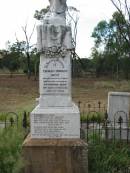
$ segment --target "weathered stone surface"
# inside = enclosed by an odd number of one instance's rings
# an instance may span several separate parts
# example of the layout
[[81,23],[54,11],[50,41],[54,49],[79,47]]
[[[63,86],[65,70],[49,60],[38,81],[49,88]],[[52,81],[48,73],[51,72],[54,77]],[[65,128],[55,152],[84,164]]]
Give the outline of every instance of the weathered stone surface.
[[66,4],[66,0],[49,0],[50,4],[50,10],[45,16],[42,23],[37,27],[38,39],[37,44],[38,50],[40,54],[40,60],[39,77],[40,85],[39,89],[40,95],[36,102],[36,108],[32,111],[31,116],[31,135],[26,138],[23,145],[23,155],[25,159],[27,164],[26,164],[24,173],[87,173],[88,168],[87,159],[87,145],[80,138],[80,115],[78,107],[72,102],[71,89],[71,52],[73,49],[71,29],[69,26],[66,26],[66,17],[65,12],[67,7]]
[[80,115],[78,107],[72,102],[71,89],[71,52],[73,48],[72,39],[71,27],[66,25],[65,11],[66,9],[66,0],[50,0],[50,10],[45,16],[42,23],[37,28],[37,44],[38,50],[40,54],[39,80],[39,90],[40,96],[36,103],[37,107],[32,111],[31,116],[31,138],[75,138],[80,138]]
[[71,28],[69,26],[55,25],[41,25],[37,26],[37,48],[39,52],[41,52],[45,53],[49,50],[53,52],[59,51],[60,50],[62,51],[66,49],[67,50],[69,50],[73,48],[72,43],[72,39]]
[[115,126],[119,126],[119,118],[122,117],[122,126],[126,127],[127,125],[130,108],[130,93],[124,92],[109,92],[108,97],[108,120],[112,121],[111,122],[112,127],[115,123]]
[[61,107],[72,106],[71,91],[71,77],[70,58],[70,54],[66,54],[69,55],[64,58],[46,58],[42,55],[41,54],[40,67],[40,79],[39,84],[40,82],[40,89],[39,87],[40,93],[40,97],[39,101],[40,107]]
[[74,103],[72,107],[58,107],[42,108],[42,109],[38,106],[35,108],[31,114],[31,138],[44,138],[44,139],[48,138],[52,139],[53,138],[80,138],[80,123],[79,110],[78,108]]
[[66,15],[65,13],[67,8],[66,1],[67,0],[49,0],[50,4],[50,7],[48,13],[47,12],[44,18],[44,24],[49,24],[60,25],[58,24],[62,25],[66,25]]
[[65,12],[67,7],[66,0],[49,0],[50,2],[50,12],[52,13],[56,13],[57,14],[58,13],[60,15],[65,15]]
[[28,136],[23,145],[23,154],[26,161],[26,169],[25,167],[24,173],[88,173],[87,149],[87,145],[82,140],[78,139],[54,139],[32,139]]

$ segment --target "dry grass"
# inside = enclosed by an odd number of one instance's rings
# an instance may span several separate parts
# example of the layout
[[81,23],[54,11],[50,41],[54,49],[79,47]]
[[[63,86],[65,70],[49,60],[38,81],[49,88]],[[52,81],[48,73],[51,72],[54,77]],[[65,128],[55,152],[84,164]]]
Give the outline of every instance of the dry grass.
[[8,77],[10,76],[3,75],[5,76],[0,76],[0,112],[6,112],[13,111],[15,112],[27,110],[30,111],[33,107],[35,103],[35,99],[38,95],[38,82],[35,81],[31,79],[32,80],[28,80],[27,77],[23,76],[15,76],[12,78]]
[[[34,79],[28,80],[26,76],[15,76],[12,78],[6,75],[0,75],[0,112],[7,112],[12,111],[17,112],[21,112],[25,110],[30,112],[33,108],[35,104],[35,98],[39,97],[38,90],[38,81],[34,81]],[[107,96],[109,91],[125,91],[130,92],[130,81],[116,81],[99,79],[86,79],[82,78],[80,79],[75,79],[73,80],[72,95],[74,101],[77,102],[80,100],[83,103],[87,104],[91,102],[96,104],[99,100],[104,104],[106,104],[107,100]]]

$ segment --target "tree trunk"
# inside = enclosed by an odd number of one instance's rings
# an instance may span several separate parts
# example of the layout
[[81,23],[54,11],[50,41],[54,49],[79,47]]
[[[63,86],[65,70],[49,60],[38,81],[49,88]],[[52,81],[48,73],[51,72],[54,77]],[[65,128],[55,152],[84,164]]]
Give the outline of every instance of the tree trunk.
[[29,80],[31,76],[30,61],[30,57],[29,52],[26,53],[27,57],[27,66],[28,70],[27,68],[27,74]]
[[10,74],[10,78],[14,77],[13,76],[13,72],[11,70]]
[[116,75],[116,79],[119,80],[119,64],[117,63]]
[[34,65],[34,80],[37,80],[37,61]]

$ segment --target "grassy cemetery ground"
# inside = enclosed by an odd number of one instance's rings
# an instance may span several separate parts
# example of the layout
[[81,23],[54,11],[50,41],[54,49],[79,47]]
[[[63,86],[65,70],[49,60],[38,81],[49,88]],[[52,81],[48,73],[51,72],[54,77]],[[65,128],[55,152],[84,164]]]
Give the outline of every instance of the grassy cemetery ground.
[[[35,98],[39,97],[38,88],[38,81],[35,81],[33,76],[31,80],[28,80],[26,76],[22,75],[16,75],[11,78],[7,75],[0,75],[0,113],[11,112],[9,111],[17,112],[30,111],[32,110],[35,104]],[[107,96],[109,91],[123,91],[130,92],[130,81],[118,81],[102,79],[94,79],[80,78],[78,79],[73,79],[72,86],[72,96],[74,101],[78,103],[79,100],[83,103],[92,103],[97,104],[99,100],[100,102],[101,100],[102,104],[107,104]]]
[[[100,173],[98,172],[112,173],[114,172],[118,173],[122,170],[122,173],[128,173],[129,164],[130,158],[130,151],[128,146],[116,143],[112,143],[105,141],[95,133],[89,136],[89,141],[88,139],[89,146],[88,151],[89,173]],[[9,112],[14,112],[18,113],[23,113],[24,110],[29,112],[34,108],[35,102],[35,98],[39,97],[38,88],[38,81],[35,81],[33,77],[29,81],[26,76],[22,75],[16,75],[11,78],[7,75],[0,75],[0,115]],[[109,91],[125,91],[130,92],[130,81],[117,81],[102,79],[93,79],[82,78],[78,79],[73,79],[72,84],[72,92],[73,100],[78,103],[80,101],[87,104],[91,103],[92,104],[96,104],[100,101],[106,105],[107,103],[107,96]],[[21,156],[22,143],[26,134],[26,129],[22,128],[21,125],[17,127],[11,126],[5,129],[0,128],[0,154],[0,160],[3,162],[0,162],[0,172],[5,172],[9,173],[11,172],[18,173],[25,164]],[[83,109],[83,105],[79,108]]]

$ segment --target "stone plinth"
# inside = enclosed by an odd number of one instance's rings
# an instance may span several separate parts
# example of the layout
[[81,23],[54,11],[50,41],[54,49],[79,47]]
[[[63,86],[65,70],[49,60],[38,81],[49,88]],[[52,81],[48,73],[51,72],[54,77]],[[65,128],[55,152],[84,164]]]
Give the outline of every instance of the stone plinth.
[[108,95],[108,120],[112,121],[111,122],[112,127],[115,123],[115,126],[119,126],[119,119],[121,116],[122,120],[122,126],[127,127],[128,118],[129,118],[130,102],[130,93],[124,92],[110,92]]
[[87,153],[87,144],[81,140],[79,139],[31,139],[29,135],[24,142],[23,147],[23,154],[26,162],[26,166],[24,172],[25,173],[88,173]]
[[80,138],[80,121],[79,110],[78,108],[74,103],[73,106],[69,107],[46,107],[40,108],[42,107],[38,106],[31,112],[31,138],[42,138],[46,139],[57,138]]

